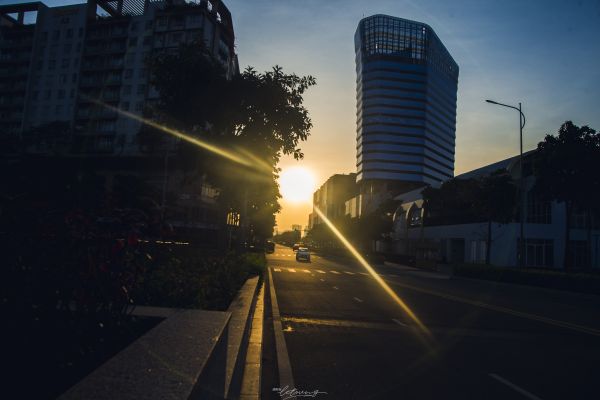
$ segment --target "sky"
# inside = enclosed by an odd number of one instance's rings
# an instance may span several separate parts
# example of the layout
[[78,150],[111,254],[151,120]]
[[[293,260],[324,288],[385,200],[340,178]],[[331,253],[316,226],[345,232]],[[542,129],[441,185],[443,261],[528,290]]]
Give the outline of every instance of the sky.
[[[279,64],[286,72],[314,76],[318,83],[305,94],[305,103],[314,124],[309,139],[300,145],[306,157],[300,161],[285,156],[278,165],[283,169],[300,166],[311,169],[318,187],[334,173],[356,172],[356,122],[354,33],[361,18],[376,14],[385,14],[426,23],[433,28],[459,66],[455,175],[517,154],[519,149],[518,115],[516,111],[485,103],[485,98],[516,105],[521,101],[527,121],[524,131],[524,150],[532,149],[547,134],[556,132],[565,119],[600,130],[600,0],[545,0],[541,1],[481,0],[360,0],[252,0],[229,0],[225,2],[232,14],[236,38],[236,49],[241,69],[250,65],[261,72]],[[278,231],[290,230],[292,224],[307,225],[311,204],[295,204],[282,199],[282,211],[277,217]],[[48,6],[78,3],[83,1],[61,0],[45,0]],[[1,5],[15,1],[0,0]]]

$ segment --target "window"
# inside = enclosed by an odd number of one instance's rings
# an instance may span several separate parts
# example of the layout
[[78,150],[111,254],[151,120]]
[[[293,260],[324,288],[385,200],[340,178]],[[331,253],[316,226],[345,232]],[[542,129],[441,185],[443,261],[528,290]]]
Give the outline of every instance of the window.
[[54,30],[53,33],[52,38],[55,42],[56,41],[60,38],[60,30]]
[[68,67],[70,63],[70,59],[66,58],[62,60],[62,65],[61,63],[62,68],[68,68]]
[[123,88],[123,94],[127,95],[131,94],[132,86],[130,85],[124,85]]
[[130,103],[128,102],[122,102],[120,108],[125,111],[129,111],[130,105]]
[[586,212],[583,210],[577,207],[573,207],[571,214],[570,227],[573,228],[582,228],[582,229],[586,227]]
[[554,248],[552,239],[525,239],[524,252],[524,264],[529,267],[554,267],[553,256]]
[[132,22],[130,26],[131,31],[134,32],[138,30],[139,24],[138,22]]
[[157,24],[159,27],[163,27],[167,25],[167,18],[165,17],[161,17],[157,18]]
[[73,73],[72,76],[72,83],[76,83],[77,81],[77,73]]
[[60,74],[59,77],[59,83],[61,84],[63,84],[67,83],[67,74]]
[[142,95],[145,94],[146,90],[146,85],[138,85],[137,92],[138,95]]
[[148,30],[152,29],[153,24],[152,21],[147,21],[145,25],[145,29]]
[[70,53],[72,48],[72,44],[70,43],[68,43],[64,45],[64,53],[68,54]]
[[411,227],[420,226],[421,224],[421,208],[415,206],[410,209],[409,214],[409,226]]
[[79,28],[78,31],[78,37],[80,37],[80,39],[83,35],[83,28]]
[[65,91],[66,90],[61,89],[59,90],[58,91],[58,99],[64,99],[66,94]]
[[67,29],[66,33],[66,37],[68,38],[72,38],[73,36],[73,30],[74,29],[70,28],[68,29]]
[[143,109],[143,102],[137,102],[136,105],[135,110],[141,112]]
[[549,224],[552,223],[551,212],[551,202],[547,200],[542,199],[532,191],[527,194],[527,208],[526,219],[527,223]]
[[181,40],[183,35],[182,34],[182,33],[177,32],[179,33],[173,33],[171,39],[171,43],[176,45],[177,43],[178,45]]
[[586,268],[589,264],[589,256],[590,254],[587,240],[569,240],[569,267],[574,268]]
[[136,37],[134,37],[129,39],[129,47],[135,47],[137,44],[138,38]]
[[49,60],[48,63],[48,68],[49,70],[53,70],[55,69],[56,61],[57,60]]
[[128,79],[132,77],[133,75],[133,70],[131,69],[126,69],[124,72],[124,78]]
[[487,248],[487,244],[485,240],[472,240],[470,249],[471,251],[471,263],[486,263]]

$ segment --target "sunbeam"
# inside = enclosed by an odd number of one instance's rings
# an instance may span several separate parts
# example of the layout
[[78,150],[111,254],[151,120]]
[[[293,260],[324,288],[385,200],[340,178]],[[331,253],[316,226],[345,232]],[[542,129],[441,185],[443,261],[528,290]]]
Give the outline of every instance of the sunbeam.
[[344,236],[327,217],[319,208],[315,206],[314,210],[330,229],[338,238],[342,243],[375,280],[403,311],[414,322],[425,337],[419,336],[427,346],[431,348],[431,341],[434,339],[429,330],[420,320],[417,316],[410,308],[387,284],[375,271],[356,249]]
[[233,152],[202,140],[172,128],[163,125],[133,113],[121,109],[85,95],[80,95],[96,104],[119,113],[129,118],[136,120],[170,135],[207,150],[213,153],[242,165],[258,170],[272,172],[273,170],[265,161],[260,159],[246,150],[238,149],[238,152],[244,154],[237,154]]

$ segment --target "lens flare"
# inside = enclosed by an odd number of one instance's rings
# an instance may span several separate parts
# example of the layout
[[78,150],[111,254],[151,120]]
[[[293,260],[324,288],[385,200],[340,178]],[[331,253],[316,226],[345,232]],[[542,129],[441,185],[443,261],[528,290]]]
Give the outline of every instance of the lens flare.
[[417,326],[420,332],[422,332],[427,340],[424,341],[426,345],[430,346],[430,341],[433,337],[428,329],[420,320],[414,312],[410,308],[387,284],[375,271],[356,249],[343,235],[318,207],[314,206],[314,210],[341,242],[384,290],[404,312]]
[[202,140],[195,137],[145,118],[138,115],[121,109],[85,95],[81,96],[96,104],[114,111],[134,120],[138,121],[168,134],[172,136],[190,143],[237,163],[257,170],[272,172],[272,167],[266,161],[262,160],[245,150],[238,149],[238,153],[233,152]]

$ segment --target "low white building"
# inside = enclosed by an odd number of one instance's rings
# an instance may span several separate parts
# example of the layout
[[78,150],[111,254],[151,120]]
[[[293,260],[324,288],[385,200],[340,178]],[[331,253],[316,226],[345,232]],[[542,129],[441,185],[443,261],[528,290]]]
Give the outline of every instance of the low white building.
[[[402,202],[394,216],[394,239],[387,251],[416,258],[418,262],[426,265],[443,262],[454,263],[485,263],[488,243],[488,222],[428,226],[423,224],[423,201],[421,193],[424,188],[398,195],[396,199]],[[525,243],[524,250],[524,265],[530,267],[562,268],[564,264],[566,211],[565,204],[554,201],[543,201],[536,197],[532,190],[536,179],[532,176],[528,158],[533,152],[524,154],[525,186],[526,198],[524,232]],[[582,268],[590,265],[594,268],[600,268],[600,228],[598,218],[592,219],[591,224],[585,212],[575,211],[571,217],[570,238],[570,256],[569,265],[575,268]],[[498,266],[518,266],[518,253],[520,229],[520,222],[515,220],[507,224],[492,223],[490,264]],[[457,179],[475,178],[487,175],[499,169],[506,169],[516,179],[519,175],[519,157],[517,156],[459,175]]]

